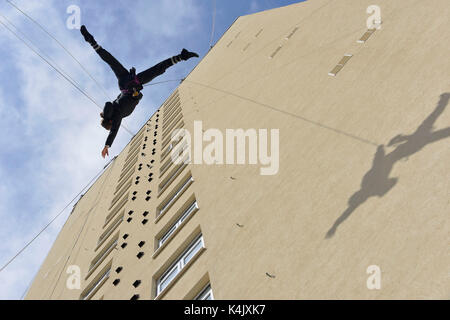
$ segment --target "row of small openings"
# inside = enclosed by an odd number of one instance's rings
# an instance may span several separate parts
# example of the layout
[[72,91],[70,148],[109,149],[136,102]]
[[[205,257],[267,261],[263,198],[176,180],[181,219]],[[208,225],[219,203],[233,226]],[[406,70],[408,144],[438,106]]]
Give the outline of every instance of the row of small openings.
[[[227,47],[231,46],[231,44],[232,44],[234,40],[235,39],[237,38],[240,33],[240,32],[235,36],[236,37],[227,44]],[[263,29],[262,27],[254,36],[256,38],[262,33]],[[242,51],[245,51],[250,47],[251,43],[250,41],[243,49]]]
[[[142,281],[140,280],[135,280],[132,285],[135,288],[139,287]],[[115,271],[117,275],[123,270],[123,266],[118,266],[115,270]],[[120,278],[116,278],[112,283],[114,286],[118,286],[120,282]],[[139,248],[143,248],[145,244],[145,241],[141,241],[137,244]],[[124,250],[126,248],[128,244],[127,242],[123,242],[120,247]],[[129,234],[124,234],[122,237],[123,240],[127,240],[129,238]],[[139,260],[144,254],[144,252],[140,252],[136,255]],[[139,295],[134,295],[131,300],[139,299]],[[127,214],[130,216],[135,212],[131,211]],[[144,215],[145,217],[145,213],[144,211]]]
[[[128,213],[129,216],[126,221],[128,222],[126,223],[132,223],[130,222],[134,219],[130,216],[135,212],[132,210],[131,209]],[[148,219],[144,219],[140,222],[144,225],[148,222]],[[147,211],[145,211],[143,214],[144,218],[145,217],[150,213]],[[125,243],[121,245],[123,249],[124,248],[127,246],[127,243]],[[125,234],[124,237],[125,240],[127,236],[128,238],[128,234]],[[150,194],[150,190],[146,192],[148,193],[146,194]],[[150,197],[147,197],[147,199],[150,199]],[[123,221],[123,218],[122,219]]]
[[[133,210],[129,210],[128,215],[127,221],[129,224],[132,220],[132,216],[134,212]],[[140,259],[144,256],[144,252],[141,251],[137,253],[136,258]],[[150,198],[151,189],[146,192],[147,197],[144,199],[149,202]],[[136,289],[140,284],[142,280],[136,280],[133,285]],[[116,286],[120,283],[120,279],[117,278],[113,281],[113,285]],[[136,294],[131,297],[130,301],[131,300],[138,300],[140,295]],[[123,242],[120,246],[123,249],[127,248],[128,242]],[[141,241],[138,243],[138,247],[141,248],[145,245],[145,241]],[[132,200],[136,200],[138,192],[134,190]],[[122,271],[123,267],[119,267],[115,270],[117,274]],[[135,179],[135,184],[139,183],[140,178],[138,175]],[[122,238],[125,240],[130,236],[128,234],[124,234]],[[143,214],[144,218],[150,213],[146,210]],[[142,171],[142,163],[138,166],[138,171]],[[151,181],[153,173],[149,173],[149,182]],[[149,219],[143,219],[141,224],[145,224]],[[153,167],[151,165],[147,165],[149,169]],[[151,151],[155,154],[155,148]],[[155,163],[152,159],[151,164]],[[158,129],[158,125],[156,125],[155,128]],[[156,139],[155,139],[153,144],[155,145]],[[155,131],[155,137],[157,134],[156,130]],[[147,136],[145,140],[147,142]],[[159,114],[156,115],[159,117]]]
[[[99,247],[120,224],[124,218],[123,213],[114,223],[108,224],[112,219],[123,207],[128,201],[129,194],[124,195],[129,189],[131,185],[131,180],[126,184],[124,184],[134,172],[138,157],[139,150],[143,140],[145,131],[143,130],[135,137],[130,146],[128,154],[125,160],[115,193],[119,192],[112,201],[109,210],[110,211],[106,218],[104,228],[110,225],[103,233],[100,237],[98,243],[96,251]],[[94,258],[91,262],[90,269],[88,273],[89,277],[97,267],[99,265],[104,261],[116,246],[118,241],[117,236],[106,245],[104,247]],[[134,191],[132,200],[135,200],[136,191]],[[113,209],[113,207],[117,202],[118,204]],[[144,139],[148,139],[146,135]],[[120,202],[119,199],[123,199]]]
[[232,44],[234,40],[238,38],[241,33],[241,31],[240,31],[235,35],[234,39],[233,39],[227,44],[227,48],[228,47]]
[[[347,62],[349,61],[352,56],[352,54],[345,54],[344,56],[338,63],[328,74],[328,75],[332,76],[336,76],[342,69]],[[376,28],[372,28],[374,29],[369,29],[362,35],[360,39],[357,40],[358,43],[365,43],[376,30]]]
[[[133,201],[135,201],[137,198],[138,191],[134,191],[133,193],[133,197],[130,199]],[[149,201],[151,197],[150,196],[151,190],[147,190],[146,195],[148,196],[144,199],[147,201]],[[152,176],[152,174],[151,172],[149,176]],[[138,179],[137,181],[139,181]]]
[[[129,223],[132,221],[132,216],[134,212],[132,209],[128,213],[128,217],[126,221]],[[132,284],[136,289],[140,285],[141,281],[137,280]],[[113,282],[113,285],[116,286],[120,283],[120,279],[116,278]],[[136,200],[138,192],[134,190],[132,200]],[[151,191],[149,190],[146,192],[147,196],[146,201],[150,200],[150,195]],[[127,246],[127,242],[123,242],[120,246],[124,250]],[[136,255],[139,260],[144,254],[144,252],[140,252]],[[115,270],[117,274],[121,272],[123,268],[120,266]],[[130,300],[135,300],[139,299],[139,295],[135,294]],[[140,179],[140,175],[135,178],[135,184],[138,184]],[[142,241],[137,245],[142,248],[146,242]],[[130,236],[127,234],[122,235],[123,240],[125,240]],[[141,171],[143,165],[141,162],[138,167],[138,171]],[[123,213],[120,222],[124,220]],[[144,140],[145,142],[149,139],[146,136]],[[147,211],[142,215],[146,216],[148,213]],[[150,169],[152,167],[149,165],[146,166]],[[150,163],[154,163],[153,159]],[[154,143],[155,145],[156,140],[155,138]],[[157,130],[157,124],[155,128]],[[153,153],[156,151],[153,149]],[[159,117],[159,114],[156,115]],[[156,130],[155,135],[156,137]],[[149,174],[152,175],[152,173]]]
[[[284,39],[287,41],[291,39],[294,34],[299,30],[299,27],[297,25]],[[283,46],[283,44],[280,44],[269,57],[271,59],[273,59],[282,48]]]
[[[128,218],[126,219],[127,223],[131,223],[133,220],[132,216],[134,212],[135,211],[131,210],[128,213]],[[151,190],[147,190],[146,192],[146,196],[145,200],[148,201],[151,199]],[[137,199],[137,197],[138,191],[135,191],[131,194],[133,195],[131,199],[133,201]],[[135,179],[135,185],[139,184],[141,176],[136,176]],[[123,242],[120,246],[123,250],[124,249],[128,246],[127,242]],[[139,260],[144,254],[144,252],[140,252],[136,255]],[[153,173],[151,172],[150,171],[148,181],[151,182]],[[140,163],[139,166],[138,170],[141,171],[143,164],[144,163]],[[147,166],[150,170],[153,166],[147,163]],[[139,245],[141,248],[145,242],[141,241]],[[123,235],[124,241],[128,236],[128,234]],[[144,224],[149,220],[145,219],[141,222]],[[144,217],[149,213],[147,211],[143,213]],[[155,148],[152,151],[153,156],[156,152]],[[149,162],[152,164],[154,163],[154,159],[153,159]],[[159,117],[159,113],[155,116]],[[157,129],[158,125],[157,126],[156,124],[155,129]],[[158,131],[155,131],[155,137],[157,132]]]

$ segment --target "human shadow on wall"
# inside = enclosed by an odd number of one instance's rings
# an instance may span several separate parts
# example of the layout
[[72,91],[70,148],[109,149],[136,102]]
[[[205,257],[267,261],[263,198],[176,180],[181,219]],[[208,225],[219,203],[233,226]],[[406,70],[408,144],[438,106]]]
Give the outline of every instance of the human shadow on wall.
[[351,196],[348,202],[348,207],[335,222],[327,233],[325,238],[330,238],[334,236],[338,227],[361,205],[371,197],[382,197],[392,189],[396,184],[399,178],[389,177],[394,166],[397,162],[418,152],[427,145],[440,140],[450,137],[450,127],[442,129],[433,132],[433,125],[437,119],[444,111],[449,101],[450,93],[442,93],[436,108],[423,122],[413,134],[409,135],[398,135],[389,142],[388,146],[397,146],[392,152],[385,154],[385,148],[383,144],[378,147],[373,160],[372,167],[364,176],[361,183],[361,188]]

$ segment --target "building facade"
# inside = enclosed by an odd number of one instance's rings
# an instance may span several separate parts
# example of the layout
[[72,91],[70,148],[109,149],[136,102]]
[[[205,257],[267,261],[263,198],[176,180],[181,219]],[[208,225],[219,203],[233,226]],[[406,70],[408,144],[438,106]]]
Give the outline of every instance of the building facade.
[[[393,299],[449,298],[448,248],[450,201],[450,81],[449,73],[450,7],[447,0],[420,1],[404,0],[311,0],[238,18],[217,43],[136,135],[77,204],[60,233],[27,294],[26,299]],[[244,164],[173,163],[172,154],[194,159],[196,121],[201,121],[201,134],[213,129],[226,135],[227,129],[242,129],[248,134]],[[271,139],[267,154],[278,150],[278,168],[269,174],[260,174],[266,163],[250,161],[251,132],[278,130],[278,139]],[[172,132],[181,128],[191,135],[191,143],[184,137],[172,140]],[[377,18],[372,28],[366,23],[378,10],[370,5],[378,5],[381,20]],[[203,135],[202,153],[212,141]],[[82,277],[77,288],[77,273]],[[219,142],[216,151],[225,146]]]

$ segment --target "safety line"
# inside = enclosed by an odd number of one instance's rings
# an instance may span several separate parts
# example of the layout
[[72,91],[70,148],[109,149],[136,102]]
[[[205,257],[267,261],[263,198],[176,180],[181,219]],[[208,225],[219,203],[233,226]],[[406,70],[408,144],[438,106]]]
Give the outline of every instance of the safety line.
[[27,248],[53,223],[67,208],[75,199],[81,195],[83,191],[95,181],[104,171],[109,165],[110,163],[116,159],[116,156],[109,161],[109,162],[97,175],[92,178],[86,186],[67,204],[49,223],[30,240],[24,247],[20,250],[6,263],[1,267],[0,272],[1,272],[11,263]]

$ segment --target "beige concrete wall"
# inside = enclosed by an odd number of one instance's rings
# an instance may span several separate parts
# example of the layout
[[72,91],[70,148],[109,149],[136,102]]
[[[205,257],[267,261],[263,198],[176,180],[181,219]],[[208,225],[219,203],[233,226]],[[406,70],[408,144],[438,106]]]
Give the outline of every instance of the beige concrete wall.
[[[141,299],[154,299],[154,278],[164,271],[199,232],[203,233],[206,249],[160,299],[192,299],[209,280],[216,299],[352,299],[449,298],[448,255],[450,197],[450,138],[449,73],[450,7],[447,0],[420,1],[312,0],[239,18],[178,89],[185,128],[193,132],[193,120],[202,120],[204,128],[280,129],[280,167],[277,175],[261,177],[258,165],[189,165],[158,198],[162,121],[158,121],[156,155],[151,154],[157,115],[153,115],[144,130],[148,140],[136,164],[143,163],[143,169],[133,174],[131,192],[137,191],[137,199],[125,204],[125,213],[133,210],[132,221],[122,223],[119,235],[129,234],[97,270],[101,270],[112,259],[112,274],[92,299],[128,299],[138,293]],[[27,299],[79,299],[82,290],[68,290],[65,285],[67,265],[78,264],[85,277],[128,152],[128,146],[78,204],[55,243],[27,295]],[[194,195],[200,208],[167,245],[154,258],[155,237],[174,220],[176,213]],[[166,196],[190,171],[195,181],[160,220],[155,221],[157,208]],[[364,44],[355,42],[366,32],[366,8],[373,4],[380,5],[383,24]],[[368,290],[366,268],[374,264],[381,268],[381,290]],[[335,78],[327,75],[345,54],[354,55]],[[148,223],[142,225],[143,211],[148,211]],[[82,289],[95,277],[95,273],[82,284]],[[135,280],[143,281],[137,289],[131,285]],[[400,144],[388,145],[398,135]],[[153,158],[155,162],[152,170],[146,166]],[[145,201],[147,190],[151,190],[151,200]],[[119,265],[124,268],[120,274],[113,272]],[[148,183],[148,173],[154,173],[154,179]],[[121,281],[116,287],[111,283],[118,277]],[[140,251],[145,252],[141,260],[135,256]],[[133,184],[137,175],[141,177],[138,185]],[[142,249],[136,244],[146,241]],[[298,26],[297,32],[285,39]],[[127,241],[125,250],[119,246]]]

